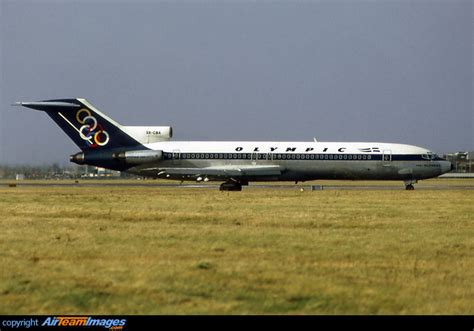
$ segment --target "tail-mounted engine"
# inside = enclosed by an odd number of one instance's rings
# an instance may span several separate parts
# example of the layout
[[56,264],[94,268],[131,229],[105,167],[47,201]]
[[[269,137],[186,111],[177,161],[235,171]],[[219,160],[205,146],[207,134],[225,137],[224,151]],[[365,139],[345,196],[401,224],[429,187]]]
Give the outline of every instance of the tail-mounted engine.
[[163,160],[163,151],[147,150],[136,150],[134,151],[127,151],[123,152],[113,153],[113,159],[126,163],[126,164],[135,165],[157,161]]
[[172,138],[173,132],[172,127],[166,126],[152,126],[148,127],[144,126],[125,126],[121,129],[138,141],[143,144],[147,144],[156,142],[169,140]]

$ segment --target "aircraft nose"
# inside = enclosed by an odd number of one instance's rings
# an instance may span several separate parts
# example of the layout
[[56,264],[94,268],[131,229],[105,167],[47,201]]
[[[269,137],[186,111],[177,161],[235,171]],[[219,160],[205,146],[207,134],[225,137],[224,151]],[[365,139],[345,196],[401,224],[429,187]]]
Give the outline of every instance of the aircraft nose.
[[454,169],[454,165],[451,162],[447,161],[442,161],[441,164],[441,171],[443,174],[452,171]]

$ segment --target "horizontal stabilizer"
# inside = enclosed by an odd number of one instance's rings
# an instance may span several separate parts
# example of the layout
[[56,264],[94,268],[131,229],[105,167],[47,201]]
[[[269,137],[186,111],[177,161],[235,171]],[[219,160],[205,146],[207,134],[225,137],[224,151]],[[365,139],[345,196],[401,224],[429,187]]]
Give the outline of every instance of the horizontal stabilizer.
[[55,111],[59,108],[80,108],[81,106],[75,103],[66,102],[46,101],[41,101],[37,102],[17,102],[12,105],[18,106],[22,106],[33,109],[44,111]]

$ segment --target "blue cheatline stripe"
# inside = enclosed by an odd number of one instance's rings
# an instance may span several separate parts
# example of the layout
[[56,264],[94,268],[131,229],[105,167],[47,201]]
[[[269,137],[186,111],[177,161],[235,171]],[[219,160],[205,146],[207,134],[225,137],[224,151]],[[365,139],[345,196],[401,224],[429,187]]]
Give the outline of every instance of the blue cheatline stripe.
[[[275,161],[299,160],[300,161],[381,161],[384,155],[380,154],[321,154],[299,153],[292,154],[288,153],[216,153],[178,153],[174,153],[164,152],[164,160],[181,159],[191,160],[195,159],[200,160],[217,160],[221,159],[226,160],[267,160],[268,155]],[[394,154],[390,157],[392,161],[429,161],[420,154]],[[390,161],[389,155],[385,155],[386,161]]]

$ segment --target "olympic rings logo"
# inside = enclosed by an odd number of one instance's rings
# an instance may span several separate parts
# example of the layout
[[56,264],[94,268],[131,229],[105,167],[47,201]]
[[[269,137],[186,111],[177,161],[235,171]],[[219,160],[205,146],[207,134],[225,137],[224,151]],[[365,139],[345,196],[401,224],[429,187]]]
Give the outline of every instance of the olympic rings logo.
[[91,146],[89,147],[95,148],[99,146],[105,146],[109,141],[109,135],[97,121],[97,120],[91,113],[88,109],[82,107],[76,114],[76,119],[78,123],[82,125],[79,130],[80,137],[84,140],[88,141]]

